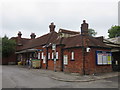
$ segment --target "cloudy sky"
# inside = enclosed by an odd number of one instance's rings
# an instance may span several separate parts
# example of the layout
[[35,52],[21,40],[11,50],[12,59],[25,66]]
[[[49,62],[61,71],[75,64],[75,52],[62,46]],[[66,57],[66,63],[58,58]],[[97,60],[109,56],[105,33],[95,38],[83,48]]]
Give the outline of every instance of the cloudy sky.
[[120,0],[1,0],[0,7],[0,31],[2,31],[2,33],[0,35],[3,36],[6,34],[8,37],[12,37],[17,36],[18,31],[21,31],[23,35],[21,37],[30,38],[30,35],[32,32],[36,34],[37,38],[38,37],[49,32],[49,28],[48,27],[51,22],[54,22],[56,26],[56,30],[57,32],[60,28],[65,29],[77,31],[80,31],[80,26],[83,20],[85,19],[89,24],[89,28],[92,28],[98,33],[97,36],[103,36],[107,38],[108,34],[108,29],[113,25],[118,25],[118,1]]

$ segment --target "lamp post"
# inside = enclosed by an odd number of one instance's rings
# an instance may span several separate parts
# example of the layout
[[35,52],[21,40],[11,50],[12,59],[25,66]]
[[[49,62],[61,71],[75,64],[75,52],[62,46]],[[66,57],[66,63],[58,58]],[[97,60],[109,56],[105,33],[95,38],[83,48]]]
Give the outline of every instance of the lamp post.
[[54,51],[53,57],[54,55],[54,70],[56,73],[56,44],[53,44],[52,46],[52,50]]

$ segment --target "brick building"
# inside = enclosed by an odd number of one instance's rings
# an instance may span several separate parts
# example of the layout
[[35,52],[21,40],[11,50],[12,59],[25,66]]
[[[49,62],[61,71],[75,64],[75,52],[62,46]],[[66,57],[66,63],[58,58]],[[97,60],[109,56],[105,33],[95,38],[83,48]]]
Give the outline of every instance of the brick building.
[[[104,72],[108,72],[112,71],[111,58],[111,48],[104,44],[103,42],[103,38],[99,37],[93,37],[88,35],[88,25],[84,19],[83,24],[81,24],[81,32],[82,33],[73,31],[62,29],[60,29],[58,33],[55,30],[55,26],[52,22],[50,26],[49,24],[50,32],[44,35],[37,38],[34,37],[36,37],[35,33],[33,33],[29,36],[31,36],[31,39],[22,38],[22,33],[20,32],[18,33],[18,37],[12,37],[12,39],[16,40],[17,44],[16,49],[17,61],[21,61],[24,62],[28,59],[33,58],[31,59],[35,58],[40,60],[40,68],[52,70],[68,72],[71,72],[83,74],[91,74]],[[53,43],[56,47],[56,49],[54,50],[52,49]]]

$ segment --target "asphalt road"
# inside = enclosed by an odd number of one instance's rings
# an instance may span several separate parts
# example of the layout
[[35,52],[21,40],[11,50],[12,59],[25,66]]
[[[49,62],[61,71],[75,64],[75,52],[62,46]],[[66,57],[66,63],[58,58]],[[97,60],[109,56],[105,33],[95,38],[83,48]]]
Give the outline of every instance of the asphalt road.
[[54,80],[50,78],[46,75],[44,75],[40,73],[33,71],[32,71],[28,69],[20,68],[16,68],[13,66],[3,66],[2,69],[2,88],[118,88],[118,77],[114,77],[107,79],[94,81],[88,82],[66,82]]

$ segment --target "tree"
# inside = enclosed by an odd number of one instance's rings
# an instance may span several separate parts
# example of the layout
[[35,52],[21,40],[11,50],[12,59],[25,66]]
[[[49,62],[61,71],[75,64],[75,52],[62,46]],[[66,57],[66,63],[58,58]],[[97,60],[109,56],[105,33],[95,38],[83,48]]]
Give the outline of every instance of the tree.
[[94,36],[98,33],[97,32],[96,33],[94,29],[88,29],[88,32],[90,36]]
[[16,44],[14,40],[8,39],[9,38],[5,35],[2,39],[2,55],[3,57],[7,57],[14,52],[15,52],[15,48]]
[[109,38],[112,38],[120,36],[120,26],[115,26],[117,25],[113,26],[108,30],[109,36],[108,34]]

